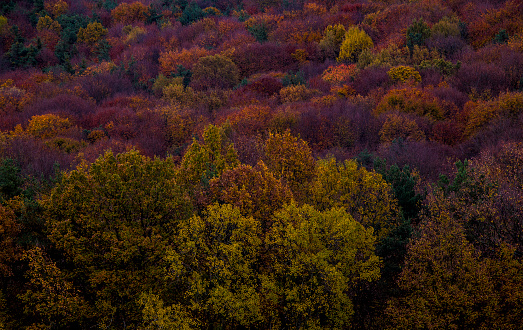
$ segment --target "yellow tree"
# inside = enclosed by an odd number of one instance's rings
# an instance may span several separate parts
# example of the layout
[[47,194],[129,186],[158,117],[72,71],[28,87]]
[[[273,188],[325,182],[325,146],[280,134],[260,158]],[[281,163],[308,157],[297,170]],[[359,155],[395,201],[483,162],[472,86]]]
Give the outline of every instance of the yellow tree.
[[[20,239],[21,227],[16,218],[15,212],[8,206],[3,206],[4,201],[2,197],[3,193],[0,192],[0,223],[0,310],[0,329],[14,328],[12,321],[17,317],[12,315],[12,311],[7,303],[10,297],[10,293],[14,295],[18,294],[16,288],[9,288],[8,279],[13,276],[13,266],[16,261],[20,259],[21,249],[17,242]],[[2,173],[2,181],[5,185],[5,173]]]
[[50,17],[48,16],[43,16],[39,18],[37,25],[37,31],[40,32],[47,30],[52,31],[56,33],[60,33],[62,29],[61,25]]
[[69,7],[68,3],[62,0],[57,0],[59,1],[46,1],[44,7],[47,12],[50,13],[56,18],[60,16],[68,11]]
[[78,40],[88,45],[92,46],[106,35],[109,29],[104,28],[102,24],[98,22],[93,22],[88,24],[85,28],[80,28],[78,34],[77,33]]
[[407,117],[400,114],[394,113],[386,113],[386,119],[379,133],[380,135],[380,140],[385,143],[391,143],[396,139],[401,138],[408,141],[421,141],[425,139],[425,135],[421,129],[420,129],[415,120],[410,119]]
[[347,31],[341,44],[338,58],[336,59],[340,62],[345,61],[351,61],[356,62],[361,52],[367,49],[373,48],[374,46],[373,42],[369,35],[364,31],[355,26],[351,26]]
[[32,117],[29,122],[26,130],[29,134],[38,138],[44,139],[53,137],[64,131],[64,130],[72,126],[68,118],[63,118],[57,115],[51,114],[46,114]]
[[29,268],[27,274],[29,281],[27,284],[27,290],[20,297],[24,303],[25,307],[25,313],[33,317],[33,328],[51,328],[53,325],[59,327],[73,327],[80,328],[86,325],[81,322],[89,317],[89,306],[80,294],[79,290],[75,287],[72,280],[68,273],[61,270],[38,246],[25,253],[24,258],[28,263]]
[[223,89],[231,88],[238,84],[239,80],[239,70],[235,63],[226,56],[218,55],[212,55],[200,58],[194,66],[193,71],[191,85],[195,88],[199,90],[216,88]]
[[387,74],[392,82],[399,82],[404,83],[409,81],[416,82],[421,82],[421,76],[418,71],[417,71],[412,67],[400,65],[402,66],[397,66],[390,69],[387,73]]
[[266,240],[272,258],[271,262],[272,268],[262,286],[266,296],[270,299],[278,324],[282,328],[305,329],[337,329],[349,326],[354,312],[351,294],[359,284],[377,280],[380,275],[380,260],[374,253],[375,236],[372,229],[366,229],[356,221],[342,208],[333,208],[322,212],[305,203],[301,208],[291,203],[275,215],[273,227]]
[[167,258],[169,264],[168,276],[183,293],[183,300],[177,301],[173,308],[192,311],[187,323],[199,323],[203,328],[222,327],[252,327],[259,328],[259,324],[263,321],[262,296],[258,288],[258,275],[255,268],[261,243],[259,222],[250,217],[242,216],[240,210],[228,204],[208,206],[202,216],[193,216],[180,231],[175,249],[170,249]]
[[5,30],[7,30],[8,25],[8,21],[6,17],[0,15],[0,35],[2,35]]
[[495,314],[497,301],[493,282],[489,276],[488,262],[480,259],[479,255],[465,237],[465,232],[458,220],[453,218],[452,213],[439,203],[430,205],[429,216],[421,225],[419,237],[410,243],[404,267],[399,277],[398,282],[402,295],[389,301],[387,316],[391,326],[397,329],[478,329],[497,328],[495,321]]
[[319,47],[324,53],[326,57],[334,59],[339,55],[340,47],[343,41],[346,31],[342,24],[336,24],[334,25],[330,25],[325,28],[322,39],[319,43]]
[[121,3],[115,8],[111,11],[111,15],[116,22],[120,22],[125,24],[129,24],[139,22],[144,22],[147,18],[150,12],[150,8],[139,1],[136,1],[132,3]]
[[352,159],[338,164],[334,158],[316,161],[316,175],[310,186],[307,202],[320,210],[327,210],[333,207],[343,207],[355,219],[366,227],[373,227],[379,239],[386,237],[390,231],[399,224],[399,210],[391,186],[383,179],[381,175],[361,167]]
[[275,178],[263,162],[259,162],[254,168],[248,165],[242,165],[238,166],[233,169],[225,170],[219,178],[216,178],[211,181],[211,191],[214,199],[220,202],[231,204],[239,208],[243,215],[253,217],[261,223],[261,227],[265,231],[269,229],[271,225],[271,219],[274,212],[278,210],[286,203],[291,202],[292,194],[289,188],[282,184],[281,180]]
[[289,185],[295,196],[298,200],[302,200],[305,193],[305,188],[313,177],[314,173],[314,160],[311,150],[306,142],[298,138],[291,135],[289,130],[282,134],[276,133],[270,133],[265,143],[265,163],[274,176]]
[[521,160],[517,145],[508,144],[493,154],[487,154],[473,161],[471,165],[467,162],[457,162],[457,172],[452,181],[442,177],[437,186],[429,189],[418,235],[414,236],[409,244],[405,264],[398,280],[400,295],[389,301],[388,319],[393,321],[394,328],[405,329],[422,328],[518,329],[523,312],[523,263],[521,259],[521,222],[523,210],[521,199],[521,181],[515,171],[519,171]]
[[204,200],[211,180],[215,177],[219,177],[224,170],[233,168],[239,164],[238,157],[233,145],[226,136],[226,127],[222,127],[210,125],[204,130],[203,137],[203,141],[200,142],[195,139],[186,152],[182,160],[179,172],[179,178],[191,195],[194,200],[201,204]]

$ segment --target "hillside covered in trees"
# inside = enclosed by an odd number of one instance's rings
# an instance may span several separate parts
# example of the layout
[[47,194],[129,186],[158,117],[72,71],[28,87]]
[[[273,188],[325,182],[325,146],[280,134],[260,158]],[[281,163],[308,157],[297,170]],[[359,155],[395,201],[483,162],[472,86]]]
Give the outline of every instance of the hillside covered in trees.
[[520,329],[523,316],[523,3],[518,0],[155,0],[1,0],[0,5],[0,329]]

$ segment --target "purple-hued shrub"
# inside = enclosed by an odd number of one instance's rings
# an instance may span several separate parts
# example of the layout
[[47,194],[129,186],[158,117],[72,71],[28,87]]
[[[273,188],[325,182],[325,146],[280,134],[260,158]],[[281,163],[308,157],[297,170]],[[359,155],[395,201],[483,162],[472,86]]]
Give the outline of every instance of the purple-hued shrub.
[[377,88],[382,87],[386,87],[389,82],[389,77],[387,74],[388,69],[381,67],[371,67],[365,69],[360,72],[354,82],[354,88],[358,94],[367,95],[371,91]]
[[493,64],[488,64],[479,62],[470,64],[464,63],[455,75],[454,84],[459,90],[468,94],[473,93],[481,94],[486,93],[490,93],[495,96],[509,87],[509,82],[505,73],[501,68]]

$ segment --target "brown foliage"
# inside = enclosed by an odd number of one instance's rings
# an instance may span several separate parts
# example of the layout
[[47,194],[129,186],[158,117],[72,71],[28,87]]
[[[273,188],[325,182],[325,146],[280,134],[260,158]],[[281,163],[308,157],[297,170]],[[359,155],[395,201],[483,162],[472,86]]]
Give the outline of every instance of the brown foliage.
[[446,116],[444,108],[442,108],[439,101],[434,97],[423,90],[412,87],[406,87],[401,89],[392,89],[384,96],[374,110],[375,114],[380,114],[392,111],[400,111],[400,112],[417,114],[419,116],[426,116],[436,120],[441,120]]
[[396,139],[401,138],[408,141],[409,140],[420,141],[425,139],[425,135],[414,120],[410,119],[406,116],[395,113],[390,113],[386,115],[386,119],[380,131],[380,137],[381,141],[385,143],[389,143]]
[[111,14],[114,20],[117,22],[128,24],[139,22],[144,22],[149,12],[149,8],[142,3],[138,1],[131,3],[122,3],[112,10]]
[[172,73],[176,73],[178,65],[181,65],[187,69],[191,69],[198,59],[210,55],[210,52],[207,50],[196,46],[190,49],[184,49],[177,51],[169,51],[161,53],[159,60],[161,71],[164,75],[168,75]]
[[226,118],[235,132],[241,135],[254,136],[263,132],[268,129],[271,120],[273,116],[271,109],[267,106],[253,104],[242,108],[230,114]]
[[314,176],[314,166],[315,162],[311,150],[306,142],[293,136],[288,131],[282,134],[276,133],[269,133],[268,137],[265,143],[265,150],[264,161],[269,169],[277,179],[281,179],[285,183],[289,185],[297,199],[303,198],[303,189]]
[[266,231],[270,229],[271,218],[274,212],[280,209],[284,204],[289,203],[292,197],[292,193],[287,187],[282,184],[281,180],[276,179],[262,161],[254,167],[247,165],[241,165],[233,169],[224,171],[220,177],[212,180],[210,188],[215,200],[225,203],[231,204],[239,208],[244,216],[252,216],[262,223],[262,228]]
[[[19,252],[20,254],[19,248],[17,244],[18,236],[21,232],[21,227],[17,222],[15,214],[9,206],[4,206],[0,203],[0,277],[8,276],[12,274],[11,264],[20,257]],[[16,204],[16,201],[11,202]]]
[[239,81],[239,73],[236,64],[227,57],[219,55],[201,57],[194,66],[191,84],[196,90],[219,89],[229,89],[235,86]]
[[480,15],[476,15],[470,23],[469,30],[472,45],[477,48],[482,47],[491,42],[499,31],[503,29],[510,35],[520,32],[523,27],[523,23],[521,19],[523,15],[523,3],[516,0],[511,0],[505,2],[501,8],[488,10]]

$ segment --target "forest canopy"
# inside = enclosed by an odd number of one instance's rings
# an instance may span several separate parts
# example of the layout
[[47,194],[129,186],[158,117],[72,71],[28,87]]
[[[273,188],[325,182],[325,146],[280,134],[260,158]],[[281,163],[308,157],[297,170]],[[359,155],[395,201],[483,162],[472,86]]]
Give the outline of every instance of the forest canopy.
[[517,0],[82,0],[6,0],[0,2],[0,329],[381,329],[520,328],[523,311],[523,3]]

